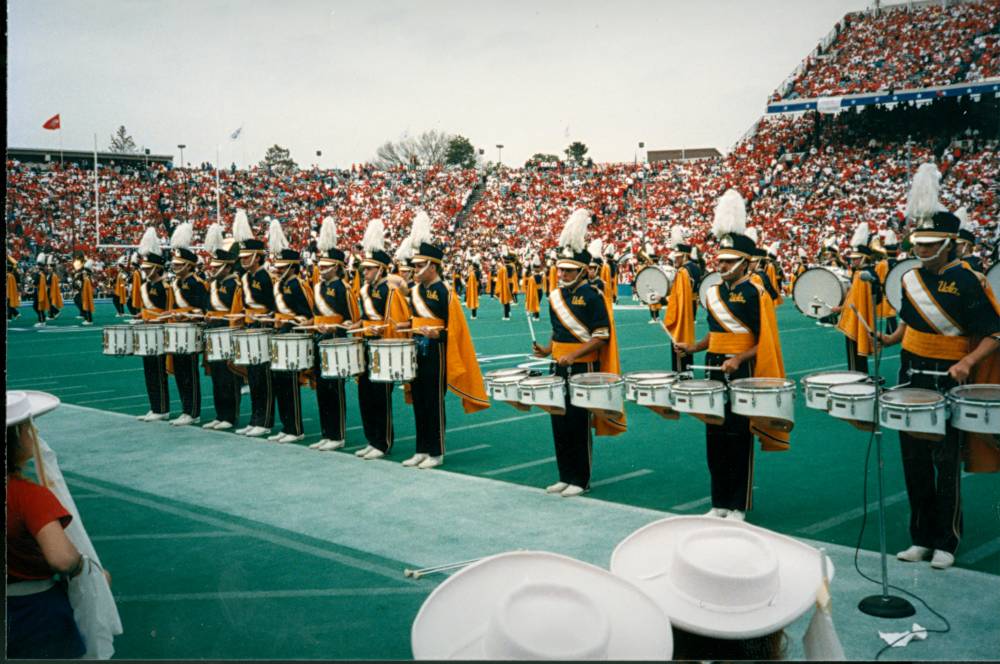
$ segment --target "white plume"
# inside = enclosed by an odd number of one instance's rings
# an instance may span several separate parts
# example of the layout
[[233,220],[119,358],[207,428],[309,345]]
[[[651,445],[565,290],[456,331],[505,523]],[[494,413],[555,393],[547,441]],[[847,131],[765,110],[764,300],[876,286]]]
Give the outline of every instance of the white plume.
[[757,244],[759,239],[757,227],[750,227],[745,229],[745,236],[749,238],[753,241],[755,245]]
[[680,225],[675,225],[671,228],[670,239],[670,246],[675,249],[680,244],[686,244],[684,230]]
[[335,248],[337,244],[337,239],[336,222],[332,217],[328,216],[323,219],[319,235],[317,241],[317,249],[322,255],[331,249]]
[[780,241],[775,241],[769,246],[768,251],[771,254],[777,256],[780,246]]
[[268,248],[271,254],[277,256],[282,250],[289,249],[289,245],[286,237],[280,223],[277,219],[272,219],[268,231]]
[[217,250],[221,249],[223,245],[223,234],[221,226],[217,223],[213,223],[207,230],[204,242],[205,249],[213,256]]
[[563,228],[558,241],[559,247],[568,247],[574,252],[581,252],[585,248],[587,227],[590,220],[590,212],[582,208],[574,211],[567,220]]
[[600,258],[602,254],[603,244],[603,240],[596,238],[590,242],[587,249],[588,253],[594,258]]
[[691,259],[696,261],[699,260],[700,256],[700,252],[697,246],[692,246],[691,249]]
[[855,227],[850,244],[851,247],[867,246],[869,242],[869,228],[867,222],[861,222]]
[[36,263],[39,265],[45,265],[47,262],[47,257],[45,253],[39,253],[36,259]]
[[401,241],[394,255],[394,260],[404,262],[410,260],[414,254],[413,241],[413,236],[408,236]]
[[894,245],[898,244],[898,239],[896,234],[893,230],[889,229],[882,233],[883,241],[883,245]]
[[242,242],[248,239],[253,239],[253,234],[246,211],[242,209],[238,209],[234,218],[232,229],[232,236],[236,242]]
[[189,221],[179,224],[174,230],[170,242],[171,249],[188,249],[191,245],[193,237],[193,224]]
[[148,226],[139,243],[139,253],[143,256],[148,256],[152,254],[162,255],[160,240],[154,228]]
[[433,240],[431,224],[431,220],[427,212],[422,209],[417,209],[412,224],[409,240],[410,245],[413,250],[419,249],[420,244],[425,242],[429,243]]
[[712,228],[713,233],[718,239],[728,234],[743,234],[747,232],[746,226],[747,216],[744,200],[736,190],[729,189],[720,198],[716,205]]
[[384,237],[385,233],[384,223],[379,217],[369,222],[362,240],[362,247],[365,252],[370,254],[376,251],[384,251],[385,239]]
[[906,214],[908,218],[916,220],[932,216],[936,212],[945,209],[938,200],[941,175],[936,165],[932,163],[925,163],[920,165],[913,179],[911,188],[907,196]]

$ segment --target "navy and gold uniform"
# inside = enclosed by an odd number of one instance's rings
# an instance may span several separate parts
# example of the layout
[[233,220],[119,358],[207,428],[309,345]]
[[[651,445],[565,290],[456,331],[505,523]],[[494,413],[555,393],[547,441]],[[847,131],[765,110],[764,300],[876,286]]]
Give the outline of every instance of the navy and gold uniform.
[[[727,510],[747,511],[752,503],[752,481],[754,457],[753,440],[749,418],[731,413],[731,405],[727,402],[725,412],[725,421],[721,424],[706,423],[706,451],[711,480],[712,507]],[[709,342],[706,365],[716,367],[721,366],[728,358],[752,347],[760,336],[761,324],[761,287],[753,283],[750,276],[745,276],[731,285],[723,282],[709,289],[707,315]],[[720,371],[710,372],[709,379],[730,381],[754,376],[755,360],[749,360],[742,363],[738,370],[728,375]]]
[[444,454],[445,411],[444,398],[447,382],[447,329],[449,321],[449,289],[439,280],[427,286],[419,285],[411,290],[413,312],[412,327],[441,327],[438,338],[434,339],[415,333],[414,337],[417,347],[417,358],[416,377],[411,384],[411,388],[416,428],[416,453],[437,457]]
[[[845,311],[852,303],[863,316],[870,329],[875,329],[875,313],[881,306],[883,299],[882,288],[878,285],[879,279],[876,266],[866,265],[855,271],[850,289],[845,298],[838,327],[842,332],[845,328],[852,329],[851,334],[845,334],[845,342],[848,370],[868,373],[868,357],[873,351],[868,332],[864,325],[855,324],[858,315],[853,310]],[[868,275],[869,281],[863,279],[861,275]]]
[[[251,328],[264,327],[264,323],[254,320],[253,316],[266,316],[275,312],[274,288],[270,276],[264,267],[260,267],[252,273],[246,271],[242,276],[242,292],[246,317],[246,327]],[[253,427],[261,427],[268,430],[272,428],[274,419],[274,398],[270,362],[247,366],[251,402],[251,415],[249,425]]]
[[[557,360],[581,345],[595,338],[610,339],[610,322],[604,296],[583,278],[572,287],[560,287],[550,293],[549,304],[552,333],[552,355]],[[573,405],[567,397],[564,415],[551,415],[552,429],[560,482],[585,489],[589,487],[592,468],[592,434],[589,410]],[[599,352],[596,350],[578,358],[571,366],[555,366],[555,373],[567,381],[573,375],[598,371]]]
[[[371,382],[368,364],[369,360],[366,354],[366,370],[359,376],[358,391],[359,405],[365,437],[369,445],[384,453],[390,452],[394,441],[394,433],[392,407],[392,391],[395,383]],[[360,310],[363,327],[368,328],[382,325],[387,322],[391,297],[402,297],[383,278],[373,286],[367,283],[362,286],[360,293]],[[366,331],[365,339],[381,339],[385,328],[375,331]],[[397,324],[404,321],[393,321]]]
[[38,320],[38,324],[44,325],[49,309],[49,294],[48,279],[44,267],[40,265],[37,269],[34,279],[34,295],[33,306]]
[[[273,293],[275,305],[276,333],[281,334],[294,332],[295,317],[307,320],[313,318],[313,307],[309,291],[310,287],[299,277],[295,275],[295,267],[288,270],[284,279],[274,286]],[[283,426],[282,433],[292,436],[303,436],[299,371],[271,371],[271,379],[278,410]]]
[[[920,370],[945,371],[972,350],[972,338],[1000,333],[1000,319],[989,300],[977,274],[960,260],[952,260],[937,274],[921,267],[905,274],[902,280],[903,296],[900,317],[906,326],[903,336],[899,380],[912,386],[944,392],[957,385],[950,377],[908,373],[910,369]],[[963,528],[960,492],[960,465],[964,434],[948,424],[944,441],[931,441],[913,436],[903,431],[899,433],[904,474],[911,511],[910,534],[914,545],[952,553],[957,549]]]
[[[182,412],[195,419],[200,418],[201,404],[200,380],[198,373],[200,353],[190,353],[182,354],[176,353],[172,355],[174,374],[182,405]],[[204,312],[207,308],[208,292],[205,284],[196,274],[191,273],[176,279],[171,284],[173,299],[172,313]],[[185,318],[178,318],[176,322],[186,322]]]
[[[233,427],[238,425],[241,398],[242,378],[230,365],[229,360],[208,361],[212,383],[216,420],[229,423]],[[206,317],[206,328],[233,326],[226,315],[242,313],[241,281],[237,275],[231,273],[223,277],[211,279],[209,283]]]
[[[322,439],[333,441],[344,441],[346,433],[345,379],[325,379],[321,374],[321,356],[318,345],[319,341],[335,338],[343,338],[348,336],[343,328],[336,328],[332,331],[317,335],[316,360],[316,391]],[[314,323],[318,325],[350,325],[354,320],[350,299],[349,287],[342,278],[338,277],[316,283],[313,288],[314,294],[315,312]]]
[[[151,410],[154,414],[166,416],[170,410],[170,402],[165,354],[151,356],[143,356],[143,365],[145,382]],[[163,315],[171,305],[171,299],[168,293],[167,287],[163,280],[154,281],[144,280],[140,287],[140,292],[142,305],[141,316],[144,321],[149,321]]]

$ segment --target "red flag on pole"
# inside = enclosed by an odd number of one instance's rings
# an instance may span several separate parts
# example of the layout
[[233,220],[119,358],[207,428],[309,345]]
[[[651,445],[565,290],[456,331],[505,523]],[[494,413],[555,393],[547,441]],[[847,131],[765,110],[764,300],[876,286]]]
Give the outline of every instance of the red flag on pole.
[[60,121],[60,115],[56,114],[45,122],[43,125],[43,128],[49,130],[57,130],[61,128]]

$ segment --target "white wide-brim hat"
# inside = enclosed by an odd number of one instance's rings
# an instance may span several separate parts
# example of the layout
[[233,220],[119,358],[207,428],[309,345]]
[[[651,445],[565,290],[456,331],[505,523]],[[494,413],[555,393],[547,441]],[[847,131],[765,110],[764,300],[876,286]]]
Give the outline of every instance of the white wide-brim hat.
[[[823,582],[820,551],[799,541],[747,523],[700,516],[678,516],[657,521],[642,528],[625,538],[613,552],[610,566],[611,572],[635,584],[660,606],[674,625],[691,633],[725,639],[753,638],[773,633],[787,626],[810,609]],[[824,556],[829,579],[833,577],[833,563]]]
[[673,643],[670,621],[656,603],[631,584],[601,568],[564,556],[545,552],[510,552],[486,558],[460,571],[441,584],[425,601],[412,625],[411,642],[414,659],[465,660],[610,659],[619,660],[666,660],[672,657]]
[[58,407],[60,403],[59,398],[51,394],[37,391],[6,391],[6,426],[10,426],[31,418],[38,417]]

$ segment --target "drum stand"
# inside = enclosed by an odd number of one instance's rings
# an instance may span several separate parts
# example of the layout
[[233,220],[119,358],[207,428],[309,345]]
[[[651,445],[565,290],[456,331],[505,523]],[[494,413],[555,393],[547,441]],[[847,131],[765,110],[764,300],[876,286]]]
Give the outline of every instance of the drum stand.
[[[875,331],[869,330],[873,335],[874,375],[875,398],[874,405],[874,436],[876,448],[878,475],[878,517],[881,564],[881,580],[882,590],[881,594],[865,597],[858,604],[859,610],[866,614],[883,618],[901,618],[915,615],[915,609],[911,603],[903,597],[889,595],[885,518],[884,477],[884,467],[882,449],[882,430],[879,413],[882,382],[880,372],[881,353],[882,349],[878,336],[880,320],[876,309],[874,318]],[[857,316],[867,328],[863,318],[855,310]],[[879,283],[873,283],[872,288],[880,288]]]

